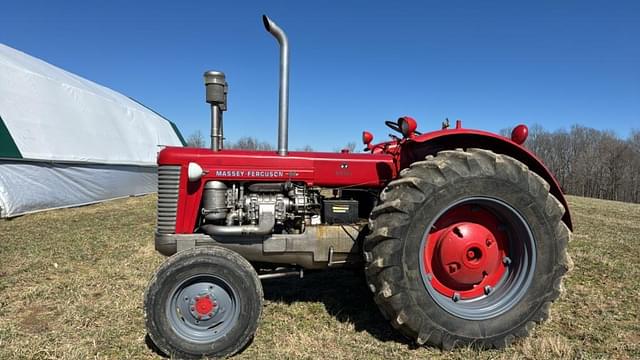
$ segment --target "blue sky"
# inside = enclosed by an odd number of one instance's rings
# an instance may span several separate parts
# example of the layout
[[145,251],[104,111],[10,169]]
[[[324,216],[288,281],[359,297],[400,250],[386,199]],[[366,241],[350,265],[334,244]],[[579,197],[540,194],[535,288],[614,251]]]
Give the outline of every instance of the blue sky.
[[494,131],[520,123],[538,123],[551,130],[577,124],[614,131],[623,138],[640,126],[640,1],[537,1],[525,2],[459,1],[268,1],[21,1],[0,4],[0,42],[135,98],[174,121],[186,136],[199,129],[207,136],[209,131],[209,107],[204,101],[203,71],[213,69],[225,71],[229,84],[229,110],[225,115],[225,136],[232,141],[246,134],[276,144],[277,124],[278,52],[276,41],[264,31],[260,16],[265,12],[287,31],[291,43],[290,144],[291,150],[309,144],[317,150],[331,150],[360,139],[361,130],[371,130],[379,141],[389,132],[382,123],[406,114],[417,118],[420,131],[436,130],[444,118],[463,119],[463,126]]

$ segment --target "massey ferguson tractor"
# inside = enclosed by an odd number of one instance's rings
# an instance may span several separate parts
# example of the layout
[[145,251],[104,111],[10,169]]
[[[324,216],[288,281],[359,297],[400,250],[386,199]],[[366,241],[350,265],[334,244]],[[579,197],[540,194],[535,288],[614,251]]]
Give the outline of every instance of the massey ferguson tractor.
[[277,151],[230,150],[223,147],[223,112],[227,110],[227,83],[223,72],[205,72],[206,100],[211,106],[211,149],[166,147],[158,155],[158,194],[155,248],[168,257],[152,278],[145,294],[144,305],[148,334],[161,351],[179,358],[226,357],[241,351],[254,337],[264,300],[261,279],[295,274],[302,275],[302,270],[363,267],[369,287],[380,310],[395,329],[414,342],[449,349],[461,346],[501,348],[526,335],[549,316],[550,305],[560,295],[562,278],[572,263],[566,251],[572,225],[566,200],[556,179],[536,156],[522,146],[527,136],[526,125],[515,126],[510,139],[487,131],[465,129],[459,120],[450,129],[446,121],[438,131],[420,133],[416,120],[406,115],[385,124],[394,132],[388,141],[374,143],[372,134],[363,131],[364,153],[288,152],[288,41],[285,32],[269,18],[263,15],[264,26],[280,45],[279,127]]

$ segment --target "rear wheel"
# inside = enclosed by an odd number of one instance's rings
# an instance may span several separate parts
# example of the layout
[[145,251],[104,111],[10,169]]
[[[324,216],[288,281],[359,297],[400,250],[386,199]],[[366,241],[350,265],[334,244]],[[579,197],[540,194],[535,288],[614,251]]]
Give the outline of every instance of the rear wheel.
[[255,271],[248,261],[233,251],[219,247],[205,247],[182,251],[166,260],[157,271],[150,283],[146,293],[144,305],[147,329],[151,338],[158,348],[169,355],[181,358],[199,358],[203,356],[222,357],[232,355],[241,350],[252,338],[256,330],[262,307],[263,295],[261,284]]
[[483,347],[505,347],[517,337],[526,336],[535,323],[547,319],[550,303],[559,296],[562,276],[571,265],[566,249],[570,233],[561,219],[565,209],[549,192],[547,183],[517,160],[482,149],[442,151],[402,171],[400,178],[390,183],[381,196],[381,202],[371,213],[371,234],[365,239],[366,272],[369,285],[382,312],[400,332],[418,342],[449,348],[471,344]]

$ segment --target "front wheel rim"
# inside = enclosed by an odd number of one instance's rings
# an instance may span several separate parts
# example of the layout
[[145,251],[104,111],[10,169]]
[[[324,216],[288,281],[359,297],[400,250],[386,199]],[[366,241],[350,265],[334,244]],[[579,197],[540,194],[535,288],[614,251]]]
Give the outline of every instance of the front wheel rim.
[[200,344],[213,342],[228,334],[238,320],[240,308],[239,298],[231,286],[223,279],[214,275],[203,274],[193,276],[181,282],[171,290],[170,297],[166,307],[166,313],[170,324],[176,335],[184,340]]
[[458,317],[471,320],[483,320],[497,316],[509,310],[523,297],[530,285],[535,267],[536,250],[535,241],[529,225],[517,210],[502,200],[488,197],[468,197],[455,202],[443,209],[428,226],[421,243],[420,260],[421,279],[428,293],[441,308]]

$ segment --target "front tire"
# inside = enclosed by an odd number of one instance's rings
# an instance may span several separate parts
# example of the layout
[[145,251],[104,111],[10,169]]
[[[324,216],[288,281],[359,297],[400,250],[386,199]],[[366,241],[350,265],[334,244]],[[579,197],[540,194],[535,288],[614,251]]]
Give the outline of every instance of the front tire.
[[224,357],[232,355],[243,349],[252,339],[257,327],[262,308],[263,298],[263,290],[257,274],[249,262],[237,253],[221,247],[194,248],[182,251],[168,258],[155,273],[145,294],[144,305],[146,325],[149,336],[159,349],[172,357],[183,358]]
[[535,323],[545,320],[549,314],[549,305],[560,295],[561,279],[572,263],[565,249],[571,233],[561,219],[565,208],[549,192],[549,184],[519,161],[507,156],[480,149],[443,151],[413,164],[383,191],[380,204],[373,210],[370,219],[371,232],[364,243],[367,280],[381,311],[401,333],[417,342],[447,348],[470,345],[486,348],[507,346],[517,337],[527,336]]

